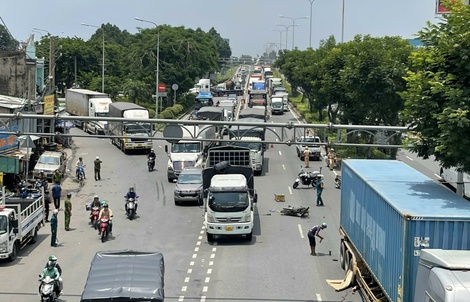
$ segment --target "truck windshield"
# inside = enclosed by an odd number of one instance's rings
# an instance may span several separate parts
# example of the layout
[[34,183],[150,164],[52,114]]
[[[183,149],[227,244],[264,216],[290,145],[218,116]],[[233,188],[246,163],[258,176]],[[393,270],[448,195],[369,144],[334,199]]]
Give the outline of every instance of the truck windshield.
[[135,124],[125,124],[125,132],[128,133],[151,133],[151,125],[147,123],[137,123]]
[[230,143],[235,146],[248,148],[252,151],[260,151],[261,149],[261,143],[245,142],[232,142],[234,143]]
[[7,233],[7,216],[0,216],[0,235],[3,234]]
[[213,192],[209,194],[209,206],[213,211],[220,212],[237,212],[242,211],[248,207],[249,203],[248,192]]
[[193,143],[180,143],[172,144],[171,152],[174,153],[196,153],[200,152],[200,144],[199,142],[195,142]]

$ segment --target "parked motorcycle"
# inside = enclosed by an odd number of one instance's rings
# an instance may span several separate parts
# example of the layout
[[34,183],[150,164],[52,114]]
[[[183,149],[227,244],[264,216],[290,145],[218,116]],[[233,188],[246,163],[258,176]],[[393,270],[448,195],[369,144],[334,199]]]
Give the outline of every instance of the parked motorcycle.
[[39,296],[41,297],[41,301],[46,302],[53,302],[57,300],[58,296],[58,292],[57,283],[55,280],[48,276],[47,275],[44,279],[40,280],[41,283],[39,287]]
[[19,194],[21,198],[34,198],[32,199],[38,198],[41,194],[42,190],[38,189],[37,186],[38,186],[37,182],[33,183],[35,184],[29,183],[23,180],[18,185],[19,190]]
[[100,221],[100,234],[101,242],[103,242],[108,238],[109,232],[109,220],[104,218],[103,217]]
[[341,188],[341,177],[340,175],[336,175],[335,180],[334,178],[335,187],[339,189]]
[[126,210],[127,217],[131,220],[134,218],[136,211],[137,201],[135,200],[139,197],[134,198],[136,199],[132,198],[128,198],[126,201],[126,206],[125,210]]
[[148,171],[150,172],[154,170],[155,164],[155,157],[149,157],[148,160]]
[[301,166],[298,176],[293,185],[294,190],[295,189],[301,184],[306,186],[310,186],[310,185],[315,188],[317,177],[320,173],[319,171],[308,172],[304,171],[302,167]]
[[294,216],[298,217],[305,218],[309,216],[309,207],[299,206],[287,206],[289,207],[285,207],[281,210],[281,214],[289,216]]

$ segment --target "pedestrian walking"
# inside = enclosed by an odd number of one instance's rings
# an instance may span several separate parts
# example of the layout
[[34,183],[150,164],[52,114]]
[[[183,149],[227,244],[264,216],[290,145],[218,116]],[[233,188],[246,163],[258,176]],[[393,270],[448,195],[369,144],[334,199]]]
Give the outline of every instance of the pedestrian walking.
[[324,188],[323,179],[323,177],[320,173],[317,177],[316,185],[317,197],[316,205],[319,206],[324,206],[324,204],[322,198],[322,192]]
[[51,245],[52,247],[56,247],[57,245],[57,232],[58,220],[57,213],[58,215],[58,211],[56,208],[53,212],[50,223],[51,227]]
[[52,194],[54,205],[56,210],[60,209],[60,201],[61,193],[62,189],[59,183],[56,182],[52,187],[51,190],[52,190]]
[[101,166],[102,161],[100,160],[99,156],[96,156],[96,159],[94,161],[94,169],[95,181],[101,180],[100,172]]
[[49,219],[49,215],[51,200],[50,193],[47,189],[45,192],[44,202],[45,214],[45,222],[50,222]]
[[309,168],[309,159],[311,151],[309,150],[308,146],[306,146],[303,152],[304,160],[306,169],[307,168]]
[[319,236],[320,231],[328,227],[326,223],[322,223],[321,225],[316,225],[309,230],[307,234],[311,251],[310,255],[314,256],[318,255],[316,253],[316,241],[315,237],[321,238],[320,239],[320,244],[324,238],[320,235]]
[[62,176],[58,170],[55,170],[54,174],[53,175],[53,183],[59,183],[60,185],[62,178]]
[[68,231],[70,230],[70,221],[72,214],[72,204],[71,200],[72,194],[70,193],[68,193],[66,198],[64,202],[64,212],[65,220],[64,218],[65,224],[65,230]]
[[334,149],[332,148],[331,148],[328,154],[328,167],[332,170],[334,169],[336,158],[336,153]]

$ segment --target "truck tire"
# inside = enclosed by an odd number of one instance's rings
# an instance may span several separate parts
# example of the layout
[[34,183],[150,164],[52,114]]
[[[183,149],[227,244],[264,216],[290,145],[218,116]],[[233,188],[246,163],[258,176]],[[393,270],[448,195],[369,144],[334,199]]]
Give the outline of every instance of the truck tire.
[[210,243],[214,242],[214,235],[209,233],[206,233],[207,237],[207,241]]
[[37,235],[37,230],[35,227],[32,231],[31,237],[30,244],[35,244],[37,241],[38,233]]
[[252,238],[253,232],[250,232],[250,233],[246,235],[246,240],[249,242],[253,241],[252,240]]
[[11,262],[15,261],[17,258],[18,246],[18,242],[15,242],[13,245],[13,249],[11,254],[9,256],[8,260]]
[[350,252],[347,250],[345,250],[344,258],[344,262],[345,270],[347,270],[348,269],[350,265],[351,259],[352,258]]
[[340,266],[344,271],[345,269],[345,260],[346,246],[344,242],[345,241],[341,241],[340,246]]

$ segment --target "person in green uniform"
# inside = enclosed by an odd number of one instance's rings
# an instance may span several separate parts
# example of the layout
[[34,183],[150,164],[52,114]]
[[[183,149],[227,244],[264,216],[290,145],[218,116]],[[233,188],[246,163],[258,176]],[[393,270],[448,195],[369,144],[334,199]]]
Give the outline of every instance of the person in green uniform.
[[56,208],[53,212],[53,214],[50,221],[51,231],[51,245],[52,247],[56,247],[57,245],[56,240],[57,242],[57,229],[58,219],[57,217],[58,211]]
[[70,230],[70,221],[72,214],[72,212],[71,193],[68,193],[66,198],[64,202],[65,206],[64,212],[65,220],[64,218],[65,224],[65,230],[68,231]]

